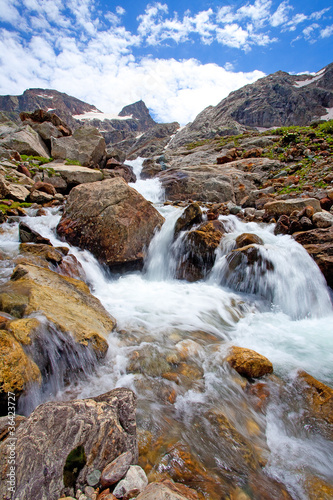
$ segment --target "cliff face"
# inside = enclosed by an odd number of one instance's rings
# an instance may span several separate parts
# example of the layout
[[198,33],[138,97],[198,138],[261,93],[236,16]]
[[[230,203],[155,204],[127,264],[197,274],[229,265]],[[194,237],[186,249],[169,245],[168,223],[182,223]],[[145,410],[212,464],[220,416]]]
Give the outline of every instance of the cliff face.
[[315,120],[328,118],[328,109],[333,107],[333,62],[314,75],[293,75],[280,71],[259,80],[231,93],[216,106],[211,106],[202,111],[193,122],[180,131],[172,142],[171,147],[177,147],[190,142],[214,137],[242,133],[249,128],[266,128],[293,125],[307,125]]

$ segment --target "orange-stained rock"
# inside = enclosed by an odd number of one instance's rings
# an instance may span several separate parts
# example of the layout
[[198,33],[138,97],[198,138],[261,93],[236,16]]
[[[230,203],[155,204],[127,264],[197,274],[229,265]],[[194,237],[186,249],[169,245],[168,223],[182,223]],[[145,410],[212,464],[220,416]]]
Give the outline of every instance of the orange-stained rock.
[[249,245],[257,244],[262,245],[264,244],[263,240],[258,236],[255,234],[247,233],[243,233],[236,238],[236,248],[241,248],[246,246]]
[[333,496],[333,485],[326,482],[319,477],[314,476],[310,476],[305,482],[305,487],[309,500],[332,500]]
[[226,360],[239,374],[248,378],[259,378],[265,375],[273,372],[273,366],[271,362],[265,357],[252,350],[240,347],[232,346],[230,353],[226,359]]

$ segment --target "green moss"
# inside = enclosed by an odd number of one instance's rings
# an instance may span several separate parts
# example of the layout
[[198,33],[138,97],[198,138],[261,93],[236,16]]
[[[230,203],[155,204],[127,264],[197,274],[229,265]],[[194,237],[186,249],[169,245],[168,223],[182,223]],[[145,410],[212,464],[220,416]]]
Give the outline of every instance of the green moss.
[[[23,202],[13,202],[10,206],[0,203],[0,211],[5,214],[7,213],[7,211],[12,209],[16,209],[19,207],[24,208],[28,208],[32,205],[31,203]],[[8,200],[2,200],[5,201],[10,201]]]
[[29,162],[33,160],[34,161],[39,162],[39,164],[44,164],[53,161],[53,158],[48,158],[40,156],[35,156],[29,155],[31,156],[25,155],[21,155],[21,159],[24,161],[29,161]]
[[86,457],[84,447],[81,445],[71,451],[67,457],[64,468],[63,473],[64,486],[68,488],[75,487],[77,478],[80,472],[86,463]]
[[65,163],[65,165],[73,165],[82,166],[80,162],[76,160],[73,160],[66,158]]

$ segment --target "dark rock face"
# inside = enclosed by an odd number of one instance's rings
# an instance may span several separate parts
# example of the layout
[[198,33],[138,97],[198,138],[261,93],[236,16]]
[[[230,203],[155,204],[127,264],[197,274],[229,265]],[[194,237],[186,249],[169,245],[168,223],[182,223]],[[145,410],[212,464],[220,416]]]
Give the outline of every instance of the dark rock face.
[[[132,463],[136,463],[138,458],[135,412],[136,406],[136,398],[133,392],[128,389],[116,389],[95,398],[65,402],[49,402],[39,406],[19,427],[16,434],[16,500],[25,500],[29,498],[46,498],[50,500],[57,500],[63,494],[68,494],[64,482],[64,467],[69,454],[74,450],[80,447],[84,448],[85,463],[78,475],[75,486],[77,488],[86,483],[87,475],[94,470],[103,470],[106,465],[125,452],[131,452],[133,459]],[[8,471],[6,441],[1,444],[1,483],[0,488],[1,498],[6,500],[10,498],[7,491],[6,476]]]
[[80,248],[89,249],[99,260],[107,265],[112,269],[130,269],[142,267],[145,249],[147,249],[156,229],[162,226],[164,219],[151,204],[134,189],[128,186],[125,180],[120,177],[94,183],[77,186],[70,193],[64,213],[57,229],[59,235]]
[[128,105],[123,108],[119,114],[120,117],[128,116],[132,116],[132,118],[140,121],[141,127],[147,129],[155,125],[157,123],[150,117],[149,111],[144,102],[141,100],[129,105]]
[[172,148],[201,139],[211,138],[217,135],[235,135],[243,132],[250,127],[261,127],[266,128],[293,125],[305,125],[327,114],[326,108],[333,107],[333,62],[315,76],[307,75],[293,75],[280,71],[259,80],[236,91],[232,92],[215,107],[211,106],[202,111],[191,124],[187,125],[182,131],[177,134],[170,146]]

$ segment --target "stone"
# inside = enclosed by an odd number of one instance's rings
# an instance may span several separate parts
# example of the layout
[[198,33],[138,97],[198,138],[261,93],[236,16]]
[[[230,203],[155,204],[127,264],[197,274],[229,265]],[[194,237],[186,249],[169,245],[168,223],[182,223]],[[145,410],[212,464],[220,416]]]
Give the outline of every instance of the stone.
[[302,245],[315,261],[326,279],[328,286],[333,287],[333,226],[326,228],[314,229],[307,231],[296,233],[293,236],[296,241]]
[[108,161],[106,167],[103,171],[104,179],[112,178],[120,176],[121,177],[128,183],[131,182],[131,183],[135,183],[137,179],[136,176],[133,171],[132,167],[129,166],[124,164],[122,165],[118,165],[112,166],[112,170],[108,165]]
[[198,203],[193,203],[188,205],[180,217],[177,219],[174,230],[174,236],[176,237],[182,231],[190,229],[193,225],[198,224],[202,221],[202,211]]
[[148,480],[146,475],[143,469],[139,466],[131,465],[124,479],[119,482],[113,492],[114,496],[117,498],[121,498],[125,497],[130,498],[132,493],[136,496],[148,485]]
[[330,387],[317,380],[305,371],[298,371],[296,379],[294,383],[299,392],[306,401],[306,409],[304,415],[304,419],[309,423],[312,428],[317,429],[329,440],[333,440],[333,389]]
[[101,471],[96,469],[95,469],[88,474],[86,479],[88,484],[90,487],[97,486],[100,480],[101,476]]
[[111,269],[138,269],[142,267],[145,253],[156,230],[160,228],[164,219],[152,205],[141,195],[121,178],[115,178],[97,183],[80,185],[74,188],[68,197],[64,212],[57,229],[58,234],[72,244],[81,248],[89,250],[99,261],[104,263]]
[[320,204],[322,209],[328,211],[329,211],[333,204],[333,199],[332,201],[329,197],[325,197],[325,198],[320,199]]
[[308,206],[312,206],[314,210],[314,213],[321,212],[320,201],[314,198],[301,198],[297,199],[281,200],[273,201],[269,202],[264,205],[265,212],[269,215],[276,217],[278,217],[281,215],[290,215],[295,210],[300,210]]
[[325,228],[333,226],[333,214],[329,213],[330,212],[322,211],[324,212],[315,213],[312,218],[312,221],[315,226],[319,228]]
[[29,201],[33,203],[43,204],[44,203],[48,203],[53,200],[54,196],[45,192],[37,190],[33,190],[30,194],[29,197]]
[[0,309],[18,318],[26,317],[34,313],[42,314],[59,330],[70,337],[84,349],[88,349],[98,358],[105,357],[108,347],[106,339],[115,326],[115,320],[106,311],[98,299],[91,294],[87,285],[79,280],[59,275],[53,271],[30,264],[20,264],[15,269],[9,281],[0,286]]
[[[55,500],[67,494],[70,489],[83,489],[86,484],[88,474],[94,470],[103,470],[108,460],[112,460],[125,451],[131,451],[136,462],[138,456],[135,415],[136,397],[131,390],[122,388],[114,390],[93,398],[63,402],[58,401],[45,403],[37,407],[33,412],[18,428],[16,434],[16,500],[44,498]],[[7,457],[5,452],[6,440],[0,444],[0,494],[3,499],[9,498],[7,492],[6,475],[8,471]],[[83,450],[83,459],[78,467],[70,474],[70,456],[78,449]],[[64,474],[65,463],[68,473]]]
[[53,185],[46,182],[45,182],[40,181],[36,182],[32,188],[32,191],[37,190],[42,192],[47,193],[54,196],[56,193],[56,191]]
[[45,244],[51,246],[51,243],[49,239],[43,237],[37,232],[31,229],[28,225],[21,221],[20,220],[19,227],[19,238],[22,243],[30,243]]
[[29,388],[35,383],[38,387],[41,383],[41,374],[39,369],[35,362],[26,354],[19,342],[15,339],[13,335],[6,331],[0,329],[0,414],[5,416],[8,412],[8,399],[7,401],[8,392],[14,393],[17,403],[23,392]]
[[160,482],[153,482],[148,485],[136,498],[136,500],[198,500],[199,498],[198,493],[194,490],[180,483],[176,483],[168,479],[166,479]]
[[106,146],[104,138],[97,128],[90,126],[84,126],[75,130],[72,136],[57,138],[51,137],[51,156],[56,159],[67,159],[77,161],[83,166],[95,168],[104,165],[106,157]]
[[204,222],[195,229],[186,234],[182,247],[176,272],[177,279],[185,279],[192,282],[199,279],[203,279],[212,268],[215,262],[216,252],[225,231],[223,224],[217,220]]
[[267,374],[273,373],[273,366],[271,362],[265,357],[252,350],[240,347],[232,346],[230,353],[226,359],[230,366],[234,369],[241,375],[247,378],[259,378]]
[[[88,168],[83,166],[71,165],[67,165],[63,163],[57,162],[51,162],[48,166],[54,170],[56,174],[60,175],[65,182],[67,186],[60,185],[61,189],[66,189],[68,185],[71,189],[74,186],[81,184],[95,182],[103,180],[103,175],[101,171],[96,169]],[[56,180],[55,182],[56,177],[51,178],[47,181],[54,184],[57,189]]]
[[6,181],[3,175],[0,174],[0,198],[7,198],[11,199],[15,201],[24,202],[31,192],[25,187],[18,184],[12,183]]
[[259,245],[263,245],[264,243],[262,239],[258,236],[255,234],[247,233],[243,233],[236,238],[236,248],[241,248],[247,245],[257,244]]
[[123,453],[112,462],[105,467],[102,472],[100,480],[102,487],[106,488],[121,480],[126,474],[129,468],[132,463],[133,459],[132,452],[128,451]]
[[16,151],[22,155],[43,156],[41,157],[50,158],[49,152],[45,144],[37,132],[28,125],[19,127],[12,132],[5,136],[0,139],[0,145],[4,146],[7,148],[12,149]]
[[20,252],[31,254],[44,259],[53,264],[57,265],[61,263],[63,258],[63,253],[50,245],[33,243],[20,243]]

